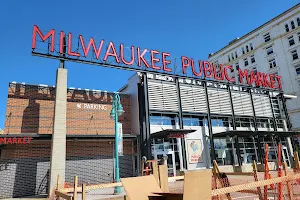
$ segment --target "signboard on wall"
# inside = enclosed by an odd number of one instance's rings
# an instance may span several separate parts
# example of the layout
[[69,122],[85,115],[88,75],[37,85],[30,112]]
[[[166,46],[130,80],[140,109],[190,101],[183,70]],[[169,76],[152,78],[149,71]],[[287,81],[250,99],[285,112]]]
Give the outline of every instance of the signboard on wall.
[[188,160],[189,164],[193,164],[201,162],[203,162],[202,153],[202,140],[200,139],[187,139]]
[[118,123],[118,136],[119,140],[118,147],[118,152],[119,156],[123,156],[123,134],[122,127],[122,123]]

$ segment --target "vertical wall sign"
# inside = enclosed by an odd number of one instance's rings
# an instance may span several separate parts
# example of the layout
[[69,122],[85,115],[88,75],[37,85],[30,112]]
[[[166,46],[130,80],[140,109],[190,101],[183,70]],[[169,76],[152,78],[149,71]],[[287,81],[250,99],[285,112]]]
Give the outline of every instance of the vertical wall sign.
[[118,135],[119,139],[118,148],[118,152],[119,156],[123,156],[123,134],[122,127],[122,123],[118,123]]
[[196,163],[203,162],[202,153],[202,140],[200,139],[187,139],[188,155],[188,160],[190,164],[194,164]]

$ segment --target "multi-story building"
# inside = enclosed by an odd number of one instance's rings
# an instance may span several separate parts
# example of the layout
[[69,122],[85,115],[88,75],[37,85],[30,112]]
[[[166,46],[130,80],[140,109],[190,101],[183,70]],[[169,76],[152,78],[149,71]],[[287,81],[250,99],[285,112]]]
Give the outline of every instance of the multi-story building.
[[[282,84],[285,94],[300,96],[300,4],[298,4],[245,35],[230,42],[228,45],[217,51],[209,54],[209,61],[217,64],[230,65],[235,69],[244,69],[255,70],[271,74],[277,74],[282,76]],[[287,106],[292,127],[293,130],[300,130],[300,98],[296,98],[287,102]],[[231,73],[236,78],[238,78],[238,73]]]

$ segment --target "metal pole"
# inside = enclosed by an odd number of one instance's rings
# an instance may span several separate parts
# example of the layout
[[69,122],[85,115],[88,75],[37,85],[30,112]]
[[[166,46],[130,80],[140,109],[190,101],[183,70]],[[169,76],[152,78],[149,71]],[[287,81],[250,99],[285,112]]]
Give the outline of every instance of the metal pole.
[[211,121],[210,110],[209,99],[208,95],[207,82],[205,82],[204,85],[205,92],[206,94],[207,110],[208,125],[209,135],[210,142],[211,154],[211,163],[212,161],[212,160],[216,160],[214,144],[213,137],[212,123]]
[[[236,127],[235,114],[233,104],[232,95],[230,85],[228,85],[228,91],[230,99],[231,108],[232,114],[233,130],[237,131]],[[242,164],[240,151],[238,142],[238,138],[239,137],[235,136],[231,138],[234,139],[234,143],[236,148],[236,154],[238,161],[239,166],[243,165]],[[232,160],[234,165],[235,165],[235,161],[233,153],[234,146],[232,146]]]
[[251,102],[253,114],[253,118],[254,122],[255,131],[257,134],[257,138],[258,154],[259,154],[258,161],[261,163],[263,163],[263,150],[262,152],[260,137],[258,133],[257,120],[255,110],[253,98],[253,94],[251,89],[249,89],[249,91]]
[[[118,117],[117,106],[119,102],[118,99],[118,95],[119,94],[115,93],[113,101],[113,108],[115,112],[115,145],[115,182],[120,182],[119,165],[119,154],[118,150],[119,142],[118,125]],[[115,193],[118,194],[122,191],[119,190],[121,190],[120,186],[117,186],[115,189]]]

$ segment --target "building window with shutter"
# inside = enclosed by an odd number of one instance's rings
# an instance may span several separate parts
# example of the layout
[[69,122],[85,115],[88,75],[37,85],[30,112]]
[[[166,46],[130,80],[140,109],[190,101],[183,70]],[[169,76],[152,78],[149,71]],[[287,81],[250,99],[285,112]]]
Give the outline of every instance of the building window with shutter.
[[270,55],[274,53],[273,48],[274,47],[270,46],[266,48],[266,51],[267,55]]
[[300,63],[294,66],[296,71],[296,74],[299,75],[300,75]]
[[237,71],[239,68],[239,63],[237,63],[235,64]]
[[245,57],[244,62],[245,66],[248,66],[248,59],[246,58]]
[[291,46],[295,44],[295,42],[293,36],[293,35],[289,37],[288,36],[289,45]]
[[292,59],[294,60],[298,59],[298,57],[297,50],[293,50],[292,52],[291,50]]
[[238,58],[237,51],[235,51],[235,58]]
[[252,55],[250,56],[251,60],[251,63],[255,63],[255,59],[254,55]]
[[249,49],[247,44],[246,47],[246,51],[249,52]]
[[297,18],[297,25],[300,26],[300,18]]
[[291,28],[294,29],[295,29],[295,26],[294,21],[291,21]]
[[285,28],[286,32],[289,32],[289,28],[288,24],[285,24]]
[[251,42],[250,45],[250,49],[253,50],[253,46]]
[[269,68],[271,69],[276,67],[276,62],[274,57],[273,59],[269,60]]
[[270,33],[268,33],[264,35],[264,41],[267,42],[271,40]]
[[244,47],[242,47],[242,53],[245,54]]

